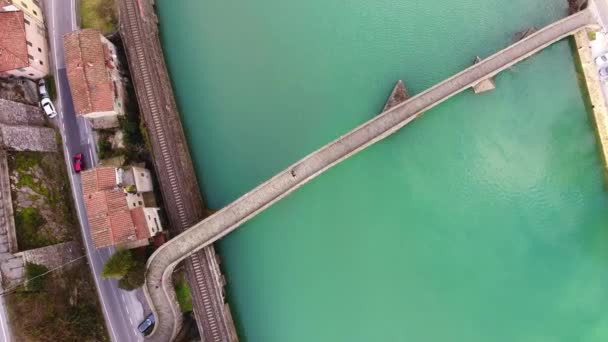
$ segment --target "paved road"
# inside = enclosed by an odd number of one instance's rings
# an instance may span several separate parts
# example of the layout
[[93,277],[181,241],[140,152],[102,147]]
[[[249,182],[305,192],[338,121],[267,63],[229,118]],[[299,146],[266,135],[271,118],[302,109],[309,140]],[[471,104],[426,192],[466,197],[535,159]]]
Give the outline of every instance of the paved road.
[[8,324],[8,318],[4,296],[0,296],[0,342],[9,342],[12,340],[8,337],[11,336],[10,330],[10,326]]
[[83,153],[85,158],[85,165],[90,167],[97,163],[96,149],[91,137],[91,128],[86,120],[76,117],[66,75],[62,38],[64,34],[77,29],[75,14],[75,0],[44,0],[45,15],[51,48],[51,58],[53,62],[57,93],[57,99],[55,103],[58,113],[56,123],[63,138],[63,147],[70,181],[87,254],[99,296],[107,328],[111,339],[118,342],[129,341],[143,341],[142,337],[137,330],[137,326],[144,318],[143,308],[137,297],[137,291],[130,292],[119,289],[116,280],[104,280],[100,275],[104,263],[114,251],[114,248],[95,249],[90,236],[83,199],[82,189],[80,183],[80,176],[72,171],[71,156],[77,153]]

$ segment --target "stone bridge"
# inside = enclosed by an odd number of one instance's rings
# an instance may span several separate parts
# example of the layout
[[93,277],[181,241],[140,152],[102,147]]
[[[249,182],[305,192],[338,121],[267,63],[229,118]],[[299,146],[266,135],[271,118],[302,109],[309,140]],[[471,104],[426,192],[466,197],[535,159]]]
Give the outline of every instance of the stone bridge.
[[175,294],[171,278],[174,267],[183,259],[226,235],[259,213],[333,166],[369,146],[391,135],[426,111],[455,95],[491,77],[560,40],[587,26],[596,24],[599,20],[591,7],[551,24],[423,92],[388,110],[317,150],[244,195],[227,206],[169,241],[158,249],[148,260],[145,291],[156,318],[156,325],[151,335],[146,338],[152,341],[168,341],[174,338],[181,325],[181,313],[175,301]]

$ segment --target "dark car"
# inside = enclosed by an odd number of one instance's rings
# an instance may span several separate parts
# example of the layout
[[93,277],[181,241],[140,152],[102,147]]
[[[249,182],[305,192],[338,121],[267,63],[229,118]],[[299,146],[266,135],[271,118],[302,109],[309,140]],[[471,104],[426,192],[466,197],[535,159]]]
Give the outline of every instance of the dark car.
[[145,336],[149,334],[152,330],[154,326],[155,322],[155,319],[153,314],[149,314],[146,318],[138,327],[139,332],[143,334]]
[[77,153],[79,154],[74,155],[73,160],[73,167],[75,172],[77,173],[81,172],[84,168],[84,164],[83,157],[82,153]]

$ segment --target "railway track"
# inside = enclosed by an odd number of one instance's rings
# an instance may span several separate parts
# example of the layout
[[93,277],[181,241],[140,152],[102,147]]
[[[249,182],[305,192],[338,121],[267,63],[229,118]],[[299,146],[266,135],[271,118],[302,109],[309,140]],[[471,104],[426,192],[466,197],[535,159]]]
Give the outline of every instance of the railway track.
[[127,10],[129,30],[133,39],[133,47],[136,53],[137,59],[137,64],[140,70],[147,99],[152,125],[148,122],[146,123],[148,128],[154,132],[154,138],[159,148],[163,166],[163,170],[167,177],[167,182],[171,190],[171,202],[176,206],[180,221],[181,227],[187,227],[188,221],[183,199],[180,192],[180,188],[176,172],[161,119],[160,107],[158,94],[154,92],[153,82],[148,65],[151,64],[146,57],[142,40],[142,33],[139,25],[140,19],[133,0],[124,1]]
[[[162,51],[155,51],[155,44],[151,44],[150,39],[158,39],[158,36],[150,36],[150,26],[155,24],[145,20],[146,12],[143,16],[139,13],[147,4],[138,3],[147,0],[120,0],[121,30],[137,94],[138,101],[148,130],[153,149],[155,163],[165,202],[173,207],[167,208],[170,224],[181,232],[202,218],[195,210],[202,205],[202,200],[199,205],[191,203],[192,198],[185,198],[183,194],[187,194],[193,191],[177,171],[184,172],[179,156],[183,154],[179,146],[186,146],[184,136],[177,136],[168,119],[173,110],[179,123],[179,117],[173,101],[168,101],[165,85],[159,75],[164,71],[164,65],[160,65],[154,58],[158,52],[162,59]],[[191,255],[185,262],[189,283],[192,291],[195,311],[204,342],[228,342],[230,336],[223,312],[224,308],[221,285],[214,282],[210,263],[215,262],[214,253],[202,250]],[[180,139],[184,139],[180,144],[175,142]]]

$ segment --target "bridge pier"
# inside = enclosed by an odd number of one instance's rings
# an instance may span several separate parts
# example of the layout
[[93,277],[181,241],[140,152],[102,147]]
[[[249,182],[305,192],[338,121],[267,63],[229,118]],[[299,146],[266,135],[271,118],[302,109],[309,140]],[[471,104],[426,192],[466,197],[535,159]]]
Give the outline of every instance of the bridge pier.
[[[472,86],[473,90],[475,94],[479,94],[485,92],[490,91],[495,89],[495,83],[493,78],[489,78],[481,81]],[[478,55],[475,59],[474,64],[479,64],[477,63],[481,62],[481,59]]]
[[388,98],[382,110],[383,113],[388,110],[405,101],[410,97],[404,84],[402,80],[398,80]]

